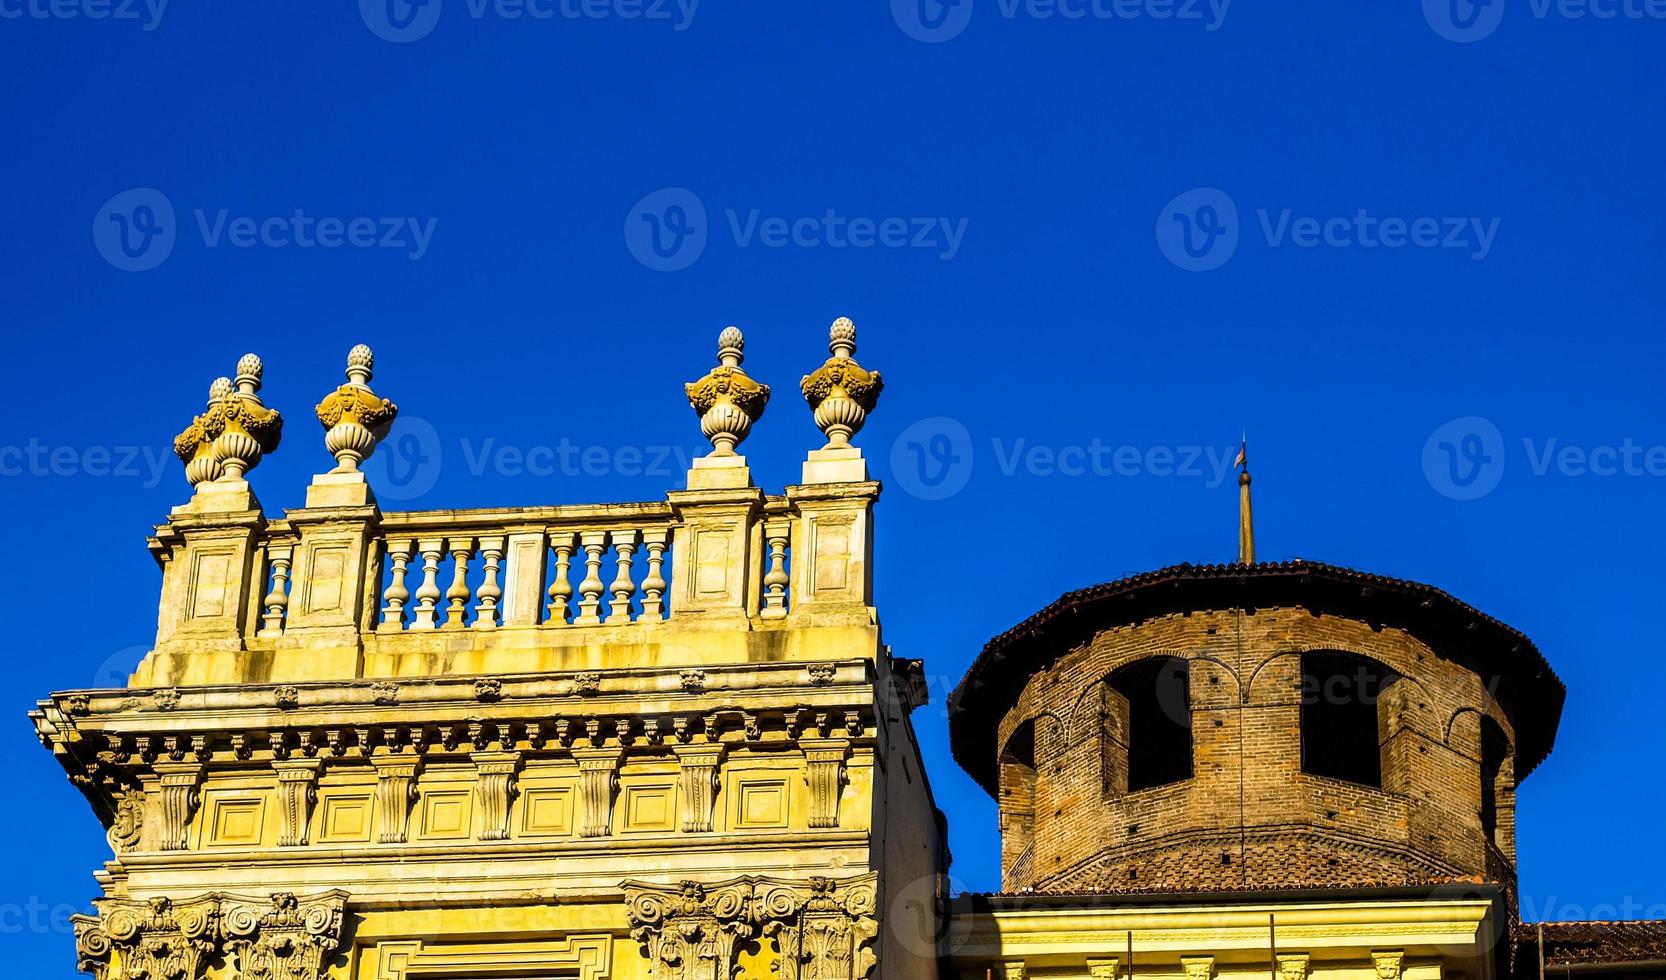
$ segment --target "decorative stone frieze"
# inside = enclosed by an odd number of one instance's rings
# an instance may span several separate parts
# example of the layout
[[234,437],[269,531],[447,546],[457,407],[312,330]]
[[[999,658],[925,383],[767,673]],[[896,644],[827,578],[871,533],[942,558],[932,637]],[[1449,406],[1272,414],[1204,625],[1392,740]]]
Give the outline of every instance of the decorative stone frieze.
[[709,884],[686,880],[675,886],[628,881],[623,884],[633,937],[645,947],[656,980],[728,980],[733,974],[737,952],[745,942],[772,939],[780,954],[778,976],[783,980],[861,980],[870,976],[877,961],[871,946],[879,932],[876,914],[877,873],[851,879],[813,878],[802,881],[747,876]]
[[800,739],[800,744],[806,759],[806,777],[810,790],[810,807],[809,826],[813,829],[837,828],[840,796],[847,779],[846,762],[850,753],[850,741],[844,738],[816,739]]
[[684,833],[707,833],[713,830],[713,809],[716,793],[720,782],[719,769],[725,750],[720,743],[705,743],[698,745],[677,745],[672,748],[679,761],[681,828]]
[[222,957],[239,980],[325,980],[327,960],[340,945],[347,893],[337,890],[300,898],[290,893],[275,893],[264,899],[214,892],[182,902],[158,897],[144,901],[111,899],[98,901],[98,915],[73,917],[79,969],[101,980],[202,980],[211,960]]

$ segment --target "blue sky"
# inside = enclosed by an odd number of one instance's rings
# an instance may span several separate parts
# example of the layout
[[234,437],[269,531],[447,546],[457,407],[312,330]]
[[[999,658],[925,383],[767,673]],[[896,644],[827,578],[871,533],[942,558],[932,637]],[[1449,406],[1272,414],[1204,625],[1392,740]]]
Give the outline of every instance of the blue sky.
[[0,394],[0,486],[12,517],[0,582],[11,601],[2,735],[14,803],[1,809],[0,940],[21,976],[71,976],[73,939],[53,919],[96,893],[89,871],[109,855],[93,817],[23,721],[28,704],[51,690],[110,682],[134,664],[153,635],[158,578],[143,537],[188,491],[168,443],[245,349],[267,358],[267,400],[292,420],[284,446],[252,475],[268,510],[296,506],[326,455],[308,417],[355,341],[377,348],[377,386],[405,411],[379,477],[385,506],[423,508],[657,498],[682,480],[676,457],[702,445],[679,385],[706,370],[723,325],[747,331],[748,369],[777,395],[746,447],[758,483],[778,493],[817,439],[795,381],[824,357],[827,322],[849,314],[861,329],[858,357],[889,385],[860,442],[886,486],[879,513],[877,588],[888,641],[938,679],[917,723],[966,887],[996,886],[993,806],[949,760],[942,697],[985,640],[1068,589],[1179,561],[1233,557],[1236,495],[1217,467],[1250,432],[1263,558],[1311,557],[1435,583],[1533,636],[1571,689],[1556,751],[1518,796],[1522,890],[1529,915],[1666,914],[1658,626],[1666,447],[1660,392],[1662,279],[1663,23],[1639,0],[1406,4],[934,1],[834,5],[446,0],[433,5],[168,3],[0,0],[4,215],[0,228],[0,312],[11,366]]

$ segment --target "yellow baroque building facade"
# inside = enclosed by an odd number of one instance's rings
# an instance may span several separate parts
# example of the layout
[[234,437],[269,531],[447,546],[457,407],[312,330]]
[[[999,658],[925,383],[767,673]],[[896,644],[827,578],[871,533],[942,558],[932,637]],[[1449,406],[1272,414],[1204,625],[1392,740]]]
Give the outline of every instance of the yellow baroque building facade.
[[[826,445],[807,453],[800,482],[774,495],[755,486],[739,447],[771,394],[744,372],[741,332],[722,331],[717,366],[685,390],[713,448],[662,501],[481,510],[383,511],[360,468],[398,414],[372,387],[370,350],[353,348],[344,382],[316,406],[334,466],[311,481],[302,507],[267,515],[245,477],[280,441],[283,419],[260,399],[262,363],[248,354],[174,444],[194,492],[149,539],[163,576],[156,642],[125,688],[54,693],[32,715],[38,733],[105,825],[113,856],[97,874],[96,914],[76,919],[76,962],[99,980],[831,980],[959,978],[1489,978],[1521,973],[1536,959],[1644,964],[1651,931],[1623,950],[1603,935],[1523,945],[1514,907],[1513,785],[1550,750],[1562,689],[1527,640],[1434,590],[1322,566],[1240,565],[1178,571],[1071,595],[987,646],[949,705],[956,757],[1001,805],[1002,892],[951,896],[945,819],[935,806],[910,715],[927,700],[922,663],[893,656],[881,633],[872,587],[873,512],[881,490],[853,443],[883,384],[855,360],[855,327],[842,318],[831,328],[828,359],[800,384]],[[1365,660],[1372,715],[1311,717],[1292,687],[1345,655]],[[1323,724],[1341,747],[1311,765],[1303,731]]]

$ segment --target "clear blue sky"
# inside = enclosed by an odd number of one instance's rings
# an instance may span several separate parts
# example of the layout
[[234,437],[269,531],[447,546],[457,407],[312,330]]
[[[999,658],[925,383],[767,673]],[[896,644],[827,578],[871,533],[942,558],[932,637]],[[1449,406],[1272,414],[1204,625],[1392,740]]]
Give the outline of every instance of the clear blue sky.
[[[0,945],[17,976],[70,977],[74,945],[50,912],[87,903],[106,850],[97,824],[23,719],[47,691],[111,682],[152,639],[159,579],[143,537],[188,490],[167,448],[216,377],[252,348],[268,360],[267,399],[291,420],[284,446],[252,475],[268,509],[296,506],[326,458],[311,413],[355,341],[376,346],[378,387],[405,409],[392,458],[434,460],[423,470],[381,474],[390,509],[657,498],[681,479],[655,448],[701,444],[679,386],[707,369],[724,324],[746,329],[752,371],[777,397],[746,447],[758,482],[777,492],[817,440],[795,383],[823,357],[827,322],[845,313],[861,328],[859,358],[889,382],[862,443],[882,480],[876,583],[888,641],[938,679],[917,723],[966,887],[997,886],[994,808],[948,758],[943,696],[984,641],[1068,589],[1183,560],[1229,560],[1235,545],[1235,496],[1190,449],[1228,455],[1249,429],[1264,558],[1317,558],[1437,584],[1532,635],[1571,689],[1556,752],[1519,792],[1521,875],[1528,913],[1569,918],[1630,903],[1666,916],[1659,616],[1666,534],[1666,427],[1661,398],[1665,23],[1600,0],[1596,13],[1517,0],[1486,8],[1305,2],[1186,8],[1184,2],[897,4],[532,4],[545,18],[472,0],[414,9],[399,5],[171,3],[160,13],[92,0],[0,0],[1,321],[8,346],[0,461],[8,522],[4,754],[9,804],[0,808]],[[532,470],[502,448],[553,451]]]

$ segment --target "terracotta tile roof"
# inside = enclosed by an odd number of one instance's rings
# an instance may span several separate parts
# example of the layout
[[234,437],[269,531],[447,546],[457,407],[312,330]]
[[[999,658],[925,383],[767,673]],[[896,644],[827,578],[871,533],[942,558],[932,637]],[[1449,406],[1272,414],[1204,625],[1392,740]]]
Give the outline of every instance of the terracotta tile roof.
[[1543,929],[1546,967],[1589,964],[1666,963],[1666,920],[1633,920],[1629,921],[1597,921],[1522,923],[1516,927],[1515,936],[1519,963],[1529,964],[1536,970],[1538,936]]
[[992,795],[997,789],[995,731],[1002,713],[1014,703],[1026,680],[1046,659],[1100,629],[1166,613],[1219,608],[1303,606],[1403,627],[1442,652],[1514,682],[1512,691],[1501,689],[1499,696],[1516,700],[1518,779],[1526,777],[1551,751],[1566,689],[1529,637],[1430,585],[1313,561],[1297,560],[1275,563],[1198,565],[1185,563],[1070,592],[987,643],[949,699],[951,743],[956,760]]

